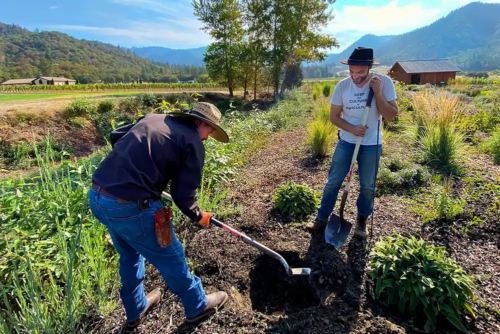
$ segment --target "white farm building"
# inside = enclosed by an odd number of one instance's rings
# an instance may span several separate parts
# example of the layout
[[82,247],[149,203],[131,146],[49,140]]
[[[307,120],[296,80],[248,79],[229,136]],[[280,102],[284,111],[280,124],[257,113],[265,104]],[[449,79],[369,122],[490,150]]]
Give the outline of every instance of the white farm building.
[[50,84],[59,85],[72,85],[76,84],[76,80],[60,77],[40,77],[36,78],[18,79],[13,79],[5,81],[0,85],[45,85]]

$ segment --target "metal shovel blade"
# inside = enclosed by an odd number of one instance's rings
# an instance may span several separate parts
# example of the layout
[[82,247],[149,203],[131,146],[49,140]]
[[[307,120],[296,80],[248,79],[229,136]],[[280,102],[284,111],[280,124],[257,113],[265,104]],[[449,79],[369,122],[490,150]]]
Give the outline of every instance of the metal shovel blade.
[[343,246],[349,235],[352,227],[352,224],[340,217],[334,214],[332,214],[325,230],[325,238],[326,242],[332,245],[337,249]]
[[291,268],[291,275],[310,275],[311,273],[311,269],[309,268]]

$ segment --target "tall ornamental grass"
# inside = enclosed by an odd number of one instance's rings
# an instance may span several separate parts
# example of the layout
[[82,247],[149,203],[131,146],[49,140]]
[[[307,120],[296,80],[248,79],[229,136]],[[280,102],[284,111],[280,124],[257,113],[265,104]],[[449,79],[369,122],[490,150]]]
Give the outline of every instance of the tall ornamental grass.
[[411,129],[413,138],[419,149],[424,162],[439,170],[447,172],[457,172],[460,168],[460,164],[463,157],[465,146],[464,142],[465,138],[464,134],[458,130],[458,126],[465,116],[458,99],[453,97],[447,96],[445,92],[437,93],[426,91],[414,94],[413,105],[415,112],[414,118],[416,125]]

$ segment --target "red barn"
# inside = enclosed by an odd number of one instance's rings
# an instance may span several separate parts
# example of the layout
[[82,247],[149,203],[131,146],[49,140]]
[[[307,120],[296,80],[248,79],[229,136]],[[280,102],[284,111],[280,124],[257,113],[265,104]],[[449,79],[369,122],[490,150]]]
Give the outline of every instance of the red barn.
[[388,72],[388,74],[392,79],[409,84],[437,84],[441,82],[445,83],[451,78],[455,78],[457,72],[461,72],[461,70],[447,59],[439,59],[435,60],[419,60],[397,61]]

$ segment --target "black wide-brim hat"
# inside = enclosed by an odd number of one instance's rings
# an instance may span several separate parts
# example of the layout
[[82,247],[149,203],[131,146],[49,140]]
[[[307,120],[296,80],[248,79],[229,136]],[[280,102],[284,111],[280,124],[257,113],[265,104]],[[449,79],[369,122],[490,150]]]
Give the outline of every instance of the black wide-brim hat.
[[207,123],[212,126],[215,130],[210,136],[218,141],[225,143],[229,142],[229,137],[225,131],[220,126],[221,114],[218,108],[212,104],[204,102],[197,102],[191,110],[183,112],[182,111],[176,112],[171,112],[167,114],[176,117],[188,117],[201,120]]
[[373,48],[357,47],[352,53],[349,58],[348,60],[343,60],[339,61],[343,64],[348,65],[379,65],[379,62],[375,61],[373,55]]

